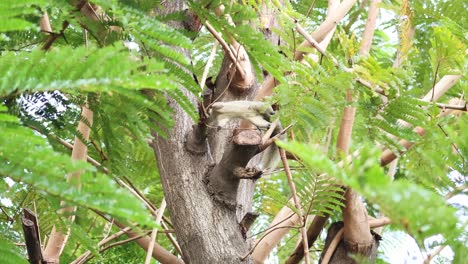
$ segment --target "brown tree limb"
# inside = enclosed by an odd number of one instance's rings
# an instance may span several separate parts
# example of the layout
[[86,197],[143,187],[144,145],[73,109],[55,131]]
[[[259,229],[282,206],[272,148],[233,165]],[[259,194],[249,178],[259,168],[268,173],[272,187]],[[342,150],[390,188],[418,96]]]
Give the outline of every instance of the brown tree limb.
[[[127,226],[124,224],[114,219],[110,220],[105,214],[96,210],[92,210],[97,214],[103,218],[107,221],[112,221],[115,226],[116,226],[125,232],[129,238],[133,238],[137,237],[136,242],[143,250],[147,251],[150,243],[150,237],[146,236],[141,236],[141,234],[132,230],[132,228]],[[154,259],[155,259],[163,263],[173,264],[174,263],[179,264],[183,264],[184,262],[171,253],[161,246],[155,242],[152,255]]]
[[[47,262],[54,263],[58,263],[61,254],[66,243],[67,242],[70,230],[68,229],[65,234],[62,230],[57,230],[55,226],[52,229],[48,242],[44,250],[44,258]],[[82,107],[81,119],[78,124],[77,130],[83,140],[88,141],[90,134],[93,121],[93,112],[89,107],[87,101]],[[80,138],[77,135],[75,138],[71,156],[72,160],[87,160],[87,147],[86,142],[82,142]],[[72,181],[76,188],[80,188],[79,182],[82,171],[77,171],[67,175],[67,181]],[[57,34],[52,34],[43,47],[44,50],[48,50],[57,37]],[[76,211],[76,207],[72,206],[61,208],[61,213],[73,213]],[[41,21],[41,27],[47,28],[47,23],[50,29],[50,24],[46,13]],[[69,24],[68,22],[64,22],[60,35],[63,35],[63,32]],[[69,217],[69,221],[74,221],[74,215]],[[77,4],[81,4],[84,2],[89,5],[86,0]],[[61,205],[65,205],[62,201]],[[84,41],[87,41],[86,36]]]
[[436,105],[437,107],[442,109],[443,110],[449,109],[452,110],[456,110],[460,111],[467,112],[467,103],[465,102],[461,103],[463,104],[458,105],[448,104],[436,103]]
[[[129,179],[124,176],[124,179],[129,183],[127,184],[120,179],[114,178],[119,185],[127,189],[135,196],[143,202],[151,213],[156,217],[157,215],[157,208],[137,189]],[[169,226],[172,226],[172,223],[164,215],[163,217],[164,222],[162,222],[162,226],[165,230],[163,233],[165,234],[173,245],[177,252],[181,255],[182,253],[180,247],[177,242],[175,238],[169,233],[174,233],[170,231]],[[62,139],[52,134],[46,135],[36,127],[28,126],[32,129],[40,133],[53,138],[61,144],[67,148],[73,150],[73,145]],[[109,173],[108,168],[104,167],[98,162],[89,156],[87,156],[87,161],[91,164],[98,168],[102,169],[105,173]]]
[[[355,106],[347,106],[343,109],[343,113],[339,131],[337,141],[337,150],[338,152],[347,156],[348,155],[354,121],[355,116],[356,108]],[[346,96],[346,100],[349,104],[353,103],[352,95],[352,91],[348,89]]]
[[379,13],[379,6],[381,2],[381,0],[371,0],[369,9],[368,13],[368,17],[360,46],[359,55],[362,56],[368,56],[370,51],[373,38],[376,26]]
[[[61,254],[68,238],[69,230],[66,231],[66,233],[53,227],[49,240],[44,251],[44,259],[51,263],[58,263]],[[93,120],[93,113],[86,102],[82,107],[81,119],[79,122],[77,130],[81,135],[83,140],[88,140],[91,131],[90,126],[92,126]],[[87,156],[87,147],[86,143],[81,141],[80,137],[76,136],[75,139],[71,156],[72,160],[81,160],[85,161]],[[79,181],[82,171],[78,171],[67,175],[67,181],[72,181],[76,185],[75,188],[79,188]],[[73,205],[62,208],[61,213],[74,213],[76,209]],[[71,216],[69,220],[73,221],[75,216]]]
[[344,228],[341,228],[335,236],[329,245],[321,261],[321,264],[328,264],[331,258],[339,243],[340,242],[344,232]]
[[[342,211],[344,227],[344,240],[350,253],[361,253],[368,252],[373,245],[374,240],[369,228],[367,209],[356,192],[349,188],[344,193],[345,201],[345,206]],[[348,106],[344,109],[342,121],[337,141],[337,149],[346,155],[348,154],[355,114],[356,107],[352,106]],[[373,38],[379,11],[378,6],[381,0],[371,0],[368,17],[363,35],[359,52],[359,56],[368,56]],[[346,97],[346,102],[352,103],[352,90],[348,89]],[[324,259],[323,264],[329,261]],[[332,254],[334,251],[328,249]]]
[[420,100],[427,102],[434,102],[438,100],[444,94],[463,76],[461,75],[445,75],[440,79],[430,92],[429,92]]
[[[225,53],[229,58],[231,62],[236,67],[229,67],[227,74],[231,76],[233,81],[230,86],[235,92],[240,93],[244,93],[246,90],[251,88],[255,79],[253,72],[252,66],[248,55],[244,47],[238,43],[232,35],[226,32],[228,38],[230,42],[230,45],[226,43],[221,36],[207,20],[205,23],[205,25],[208,30],[222,46]],[[229,14],[224,14],[224,6],[220,5],[219,7],[215,8],[215,13],[219,16],[223,16],[231,26],[236,27],[232,20]]]
[[59,33],[54,33],[52,32],[46,40],[43,46],[42,45],[42,50],[47,51],[51,48],[53,44],[56,40],[64,35],[64,31],[68,28],[69,24],[68,20],[62,23],[62,28]]
[[[115,242],[104,247],[99,250],[99,253],[102,253],[114,247],[132,242],[149,234],[151,232],[147,232],[143,234],[138,235],[140,236],[133,237],[123,240]],[[78,263],[82,264],[86,263],[94,257],[94,255],[90,255],[85,258],[79,261],[81,262]]]
[[264,261],[270,253],[277,245],[286,234],[299,223],[300,223],[300,219],[288,206],[284,206],[274,218],[270,224],[268,228],[268,232],[258,239],[257,244],[252,253],[252,257],[254,261],[254,263],[259,264],[263,263]]
[[[134,195],[143,202],[154,217],[158,217],[158,212],[156,206],[153,205],[133,184],[128,178],[124,177],[128,184],[118,179],[114,179],[116,180],[118,184],[127,189]],[[170,232],[163,232],[167,237],[170,241],[171,243],[179,254],[182,255],[182,252],[180,247],[177,241]],[[160,223],[165,230],[169,230],[169,226],[173,227],[171,222],[163,215],[162,218],[164,221]]]
[[46,33],[44,34],[48,35],[52,33],[52,29],[50,23],[49,17],[47,12],[44,12],[40,19],[39,24],[41,32]]
[[[351,72],[354,71],[350,68],[343,67],[341,64],[339,64],[338,60],[326,52],[324,48],[321,47],[323,46],[319,43],[298,24],[296,20],[295,19],[296,28],[299,33],[304,36],[304,37],[310,44],[313,47],[321,54],[325,57],[330,59],[333,63],[335,67],[342,70],[346,72]],[[376,87],[370,83],[370,82],[359,77],[358,77],[354,80],[358,83],[368,88],[373,91],[382,95],[385,95],[385,91],[381,88],[380,87]]]
[[226,54],[228,55],[232,62],[234,62],[236,67],[239,72],[240,75],[243,76],[245,75],[245,71],[239,63],[237,57],[234,53],[236,51],[233,51],[229,45],[209,22],[210,21],[206,21],[205,24],[206,29],[209,31],[218,42],[221,46]]

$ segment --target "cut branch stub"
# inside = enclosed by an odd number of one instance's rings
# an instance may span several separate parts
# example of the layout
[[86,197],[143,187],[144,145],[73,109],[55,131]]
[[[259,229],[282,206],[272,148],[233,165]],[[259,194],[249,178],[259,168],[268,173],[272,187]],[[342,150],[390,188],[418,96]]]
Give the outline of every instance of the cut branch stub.
[[[242,172],[247,172],[245,168],[249,161],[257,152],[258,146],[261,142],[260,131],[246,130],[245,131],[235,132],[231,143],[227,148],[221,160],[206,177],[205,181],[208,191],[212,195],[214,200],[219,202],[234,210],[236,205],[237,190],[239,185],[240,179],[245,177],[240,177],[238,176],[247,175]],[[259,177],[258,173],[253,172],[250,178],[255,179]]]
[[24,213],[24,217],[22,217],[22,224],[28,256],[28,259],[31,264],[40,264],[44,262],[42,252],[41,245],[36,216],[27,208],[23,209]]
[[[255,78],[250,60],[246,51],[244,47],[239,45],[236,49],[234,54],[236,55],[236,62],[231,62],[232,64],[227,73],[228,80],[232,79],[230,87],[231,91],[239,94],[243,94],[253,86]],[[238,67],[235,66],[238,65]]]

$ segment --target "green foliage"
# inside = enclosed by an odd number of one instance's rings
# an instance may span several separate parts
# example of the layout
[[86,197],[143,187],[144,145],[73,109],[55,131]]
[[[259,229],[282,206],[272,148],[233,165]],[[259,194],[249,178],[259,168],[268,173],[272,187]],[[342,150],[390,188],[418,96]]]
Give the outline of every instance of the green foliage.
[[[94,168],[82,162],[72,162],[70,157],[53,151],[43,137],[36,135],[30,130],[21,126],[13,116],[7,114],[0,112],[0,126],[2,130],[2,136],[0,140],[0,160],[3,165],[0,168],[0,176],[8,177],[18,182],[23,182],[49,195],[58,197],[69,203],[105,212],[120,218],[143,224],[150,225],[152,221],[139,200],[133,197],[127,192],[117,187],[115,183],[106,176],[95,172]],[[83,171],[80,179],[81,189],[74,188],[65,182],[65,175],[73,173],[78,171]]]
[[37,30],[39,29],[38,24],[31,20],[27,18],[29,17],[31,18],[35,16],[37,17],[40,16],[39,10],[38,10],[33,6],[38,5],[44,5],[47,1],[39,0],[5,0],[0,3],[0,21],[3,21],[0,25],[0,33],[5,32],[16,31]]
[[459,73],[463,66],[464,59],[465,58],[458,53],[466,47],[458,38],[445,28],[439,27],[434,27],[434,37],[431,41],[432,48],[429,52],[431,59],[431,64],[434,76],[437,77],[437,74],[441,75]]
[[[176,103],[195,121],[198,117],[194,102],[202,91],[195,80],[200,79],[215,40],[205,28],[198,33],[172,28],[173,20],[188,23],[187,14],[194,12],[203,23],[209,21],[229,44],[231,36],[246,48],[260,85],[267,72],[277,80],[276,92],[266,101],[279,105],[279,115],[283,126],[291,124],[296,142],[279,144],[299,157],[299,162],[291,162],[294,180],[302,206],[310,214],[331,215],[332,219],[339,219],[342,203],[342,185],[353,188],[366,198],[369,211],[384,213],[392,219],[391,228],[409,233],[422,248],[425,239],[439,233],[455,253],[454,263],[465,261],[466,223],[454,212],[466,210],[466,205],[447,205],[443,195],[466,193],[467,158],[467,115],[439,118],[440,110],[434,104],[421,102],[418,98],[425,94],[446,74],[465,74],[467,67],[467,1],[410,1],[410,6],[404,6],[405,1],[382,1],[381,9],[385,10],[379,21],[370,55],[364,59],[357,55],[368,9],[355,5],[338,28],[326,52],[338,60],[338,68],[331,59],[309,48],[303,62],[294,61],[294,55],[304,38],[295,29],[293,18],[309,32],[313,32],[327,15],[327,1],[293,1],[282,4],[278,1],[188,1],[188,11],[166,14],[161,1],[137,0],[92,0],[107,14],[96,21],[88,18],[67,0],[52,1],[34,0],[3,0],[0,4],[0,143],[0,196],[5,219],[0,220],[0,263],[23,263],[25,252],[10,243],[23,240],[19,221],[22,207],[36,208],[43,236],[54,226],[73,229],[61,261],[70,262],[87,250],[97,253],[96,245],[108,230],[105,222],[88,209],[95,209],[127,222],[150,225],[153,219],[134,195],[116,185],[115,180],[121,180],[136,187],[153,203],[160,203],[163,194],[153,150],[149,145],[155,135],[165,137],[175,121],[172,106]],[[254,207],[263,214],[253,230],[265,230],[269,221],[283,206],[287,205],[291,195],[284,173],[275,173],[258,181]],[[89,156],[99,163],[96,168],[82,162],[71,162],[70,151],[63,142],[73,143],[75,137],[84,138],[76,130],[81,108],[86,100],[94,114],[91,136],[87,142]],[[349,164],[339,165],[335,146],[344,106],[356,106],[351,148],[361,153]],[[106,252],[90,261],[96,263],[140,263],[146,254],[132,242]],[[406,151],[398,142],[402,138],[414,143],[412,149],[400,156],[394,183],[390,181],[380,166],[376,148],[365,147],[378,145],[398,153]],[[40,32],[38,22],[45,10],[49,14],[52,30],[58,37],[48,52],[39,49],[50,36]],[[282,262],[296,245],[298,232],[296,228],[282,242],[275,255]],[[439,101],[447,103],[466,94],[466,79],[462,80]],[[78,205],[75,223],[68,223],[58,211],[65,205]],[[223,50],[219,47],[208,75],[214,81],[223,61]],[[73,188],[65,180],[67,174],[82,170],[81,189]],[[223,3],[235,26],[213,12],[218,3]],[[357,77],[386,92],[387,99],[356,81]],[[414,126],[424,127],[426,134],[423,138],[413,132]],[[158,238],[159,243],[172,250],[172,246],[166,238]],[[353,103],[345,101],[346,91],[353,91]],[[315,246],[315,258],[319,255],[322,245],[320,241]],[[397,237],[388,244],[407,243]],[[402,63],[394,66],[397,51]],[[88,31],[87,45],[83,36],[84,27]],[[407,34],[414,27],[414,39]],[[130,52],[123,44],[134,46]],[[267,7],[272,9],[260,16]]]
[[28,263],[22,254],[18,251],[18,247],[2,239],[0,239],[0,261],[1,263],[10,264],[24,264]]
[[[86,91],[96,91],[99,87],[101,92],[110,92],[111,87],[123,93],[143,87],[150,89],[171,89],[175,87],[174,81],[169,78],[163,78],[164,68],[163,64],[150,59],[138,60],[134,58],[127,52],[123,52],[122,47],[111,47],[95,50],[82,48],[63,48],[46,53],[37,50],[27,53],[17,54],[13,52],[5,52],[0,59],[1,65],[0,72],[4,77],[0,84],[0,96],[5,96],[12,92],[41,91],[61,89],[68,91],[79,89]],[[157,82],[154,75],[160,75]],[[146,71],[141,71],[142,67]],[[118,65],[120,67],[112,67]]]
[[312,147],[307,145],[293,142],[294,143],[280,143],[280,146],[300,157],[311,171],[320,171],[337,178],[345,185],[360,193],[365,197],[376,204],[392,221],[392,223],[401,227],[411,234],[421,244],[424,239],[437,234],[443,234],[447,240],[452,241],[460,234],[460,230],[457,226],[458,220],[455,214],[455,209],[447,204],[444,199],[434,192],[405,180],[399,180],[392,182],[381,167],[377,152],[370,149],[363,148],[358,157],[353,158],[352,164],[346,165],[342,168]]
[[323,174],[318,174],[305,170],[301,170],[298,174],[299,177],[295,177],[295,181],[297,188],[298,195],[301,201],[301,205],[304,211],[309,213],[306,215],[333,215],[335,211],[339,211],[344,204],[342,202],[344,190],[335,182],[333,178]]

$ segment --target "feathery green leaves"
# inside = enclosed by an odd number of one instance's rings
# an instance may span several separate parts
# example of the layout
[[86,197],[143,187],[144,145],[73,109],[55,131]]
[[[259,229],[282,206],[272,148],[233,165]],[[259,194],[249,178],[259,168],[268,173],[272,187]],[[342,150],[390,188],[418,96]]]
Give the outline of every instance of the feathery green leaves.
[[[58,197],[69,203],[105,212],[128,221],[149,225],[152,221],[140,201],[119,187],[110,179],[106,176],[95,172],[94,168],[83,162],[72,162],[70,157],[56,152],[49,146],[44,138],[35,134],[29,129],[22,127],[14,117],[5,113],[5,108],[2,108],[0,114],[0,126],[2,133],[0,140],[0,164],[0,176],[8,177],[18,182],[23,182],[49,195]],[[66,174],[82,171],[80,179],[81,189],[77,189],[65,181]]]
[[353,157],[352,163],[342,167],[329,159],[311,146],[293,142],[278,144],[282,147],[298,156],[307,166],[312,171],[320,171],[338,179],[344,184],[348,186],[379,206],[386,215],[392,219],[392,223],[401,227],[411,234],[421,243],[424,239],[437,234],[443,234],[446,239],[451,240],[458,236],[460,231],[457,227],[458,219],[455,214],[455,208],[449,206],[443,198],[439,195],[416,184],[403,180],[392,181],[386,176],[378,158],[379,153],[371,149],[363,148],[357,157]]

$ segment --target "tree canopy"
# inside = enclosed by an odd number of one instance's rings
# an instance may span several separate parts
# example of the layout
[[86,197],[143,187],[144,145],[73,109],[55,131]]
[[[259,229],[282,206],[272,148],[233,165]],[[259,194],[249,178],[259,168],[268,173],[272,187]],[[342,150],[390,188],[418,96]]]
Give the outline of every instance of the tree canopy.
[[[375,229],[372,233],[382,237],[377,258],[371,262],[390,263],[388,256],[406,236],[412,237],[421,251],[420,260],[461,263],[467,260],[467,189],[468,119],[466,112],[468,33],[468,3],[462,0],[446,1],[371,0],[315,1],[188,1],[106,0],[86,1],[2,0],[0,7],[0,263],[25,263],[32,258],[26,222],[36,218],[34,226],[43,256],[51,254],[46,248],[56,233],[64,236],[63,249],[56,256],[64,263],[142,263],[147,255],[162,263],[189,262],[191,254],[181,222],[187,208],[177,203],[177,190],[169,190],[170,181],[186,181],[197,166],[210,168],[207,173],[225,172],[222,163],[251,165],[262,144],[278,145],[285,157],[278,167],[259,171],[261,179],[237,179],[234,191],[238,206],[244,182],[254,183],[247,199],[258,217],[252,227],[237,233],[249,242],[235,249],[256,263],[268,255],[271,263],[297,263],[292,254],[298,245],[304,246],[307,228],[323,217],[322,229],[330,223],[343,220],[346,241],[350,201],[363,206],[370,228],[386,226],[383,232]],[[257,100],[273,106],[272,125],[282,123],[281,131],[251,148],[238,142],[244,122],[215,129],[209,121],[213,102],[231,100]],[[213,211],[205,214],[229,215],[229,201],[215,199],[218,188],[214,179],[192,176],[203,188],[194,187],[193,193],[207,192],[213,199]],[[330,244],[325,233],[313,240],[305,263],[322,261]],[[244,162],[222,154],[236,151],[237,143],[249,158]],[[184,168],[194,168],[184,176],[169,167],[171,161]],[[274,229],[279,214],[287,215],[282,229]],[[187,190],[195,206],[204,202]],[[276,250],[266,249],[265,241],[275,241]],[[192,131],[197,148],[190,148]],[[207,162],[196,164],[201,155]],[[383,219],[386,224],[370,224]]]

